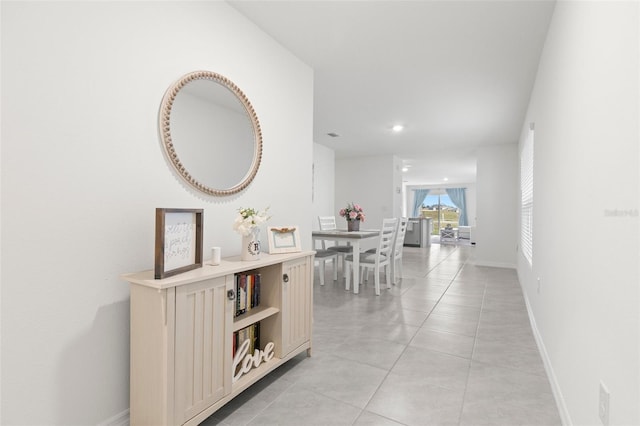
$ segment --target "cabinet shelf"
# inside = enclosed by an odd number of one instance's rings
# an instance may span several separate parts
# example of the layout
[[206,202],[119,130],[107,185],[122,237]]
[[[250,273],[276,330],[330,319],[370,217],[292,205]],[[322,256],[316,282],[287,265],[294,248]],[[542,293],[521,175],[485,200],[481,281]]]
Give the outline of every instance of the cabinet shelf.
[[[159,280],[153,279],[153,271],[145,271],[122,276],[130,284],[131,304],[130,426],[146,425],[167,426],[196,426],[236,396],[282,364],[306,350],[310,356],[313,300],[313,251],[274,255],[264,254],[259,261],[244,262],[237,258],[222,259],[221,265],[204,267]],[[245,372],[233,383],[234,359],[232,351],[233,333],[259,322],[261,347],[273,342],[273,358]],[[260,304],[235,318],[236,300],[227,296],[235,290],[237,274],[261,274]]]
[[260,306],[253,308],[249,311],[234,318],[233,329],[234,332],[240,330],[244,328],[280,312],[279,308],[268,306]]

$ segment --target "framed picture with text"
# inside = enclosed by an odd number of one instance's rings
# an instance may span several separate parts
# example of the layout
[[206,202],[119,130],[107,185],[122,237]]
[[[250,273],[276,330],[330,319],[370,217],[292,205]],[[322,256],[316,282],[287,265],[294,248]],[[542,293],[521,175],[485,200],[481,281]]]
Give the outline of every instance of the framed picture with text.
[[156,208],[155,231],[155,256],[154,279],[161,279],[194,269],[202,267],[203,241],[203,209]]
[[287,227],[268,227],[268,235],[269,253],[273,254],[299,252],[301,251],[301,246],[298,228],[295,226],[291,226]]

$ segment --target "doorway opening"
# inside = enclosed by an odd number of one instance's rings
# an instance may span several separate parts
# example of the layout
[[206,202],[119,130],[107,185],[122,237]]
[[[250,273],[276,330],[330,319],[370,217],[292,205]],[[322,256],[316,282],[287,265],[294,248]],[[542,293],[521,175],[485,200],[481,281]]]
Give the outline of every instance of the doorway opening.
[[456,207],[447,193],[445,189],[432,189],[423,202],[421,210],[422,216],[432,218],[433,225],[430,233],[432,237],[432,242],[439,242],[440,230],[447,227],[457,228],[459,223],[460,209]]

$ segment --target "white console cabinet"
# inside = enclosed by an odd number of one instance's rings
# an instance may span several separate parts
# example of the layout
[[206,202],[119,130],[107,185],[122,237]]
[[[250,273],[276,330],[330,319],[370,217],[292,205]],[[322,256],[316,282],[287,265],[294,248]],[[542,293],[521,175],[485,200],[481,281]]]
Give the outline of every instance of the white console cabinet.
[[[306,350],[308,356],[311,352],[313,259],[314,251],[297,253],[275,255],[263,254],[258,261],[242,261],[238,258],[223,259],[220,265],[212,266],[205,263],[203,267],[161,280],[154,279],[151,271],[123,275],[122,279],[129,282],[131,294],[130,425],[197,425],[226,403],[266,374],[296,355]],[[274,357],[243,375],[236,382],[232,382],[233,344],[233,332],[260,321],[260,349],[270,342],[274,343]],[[260,305],[235,318],[235,275],[248,272],[260,274]]]

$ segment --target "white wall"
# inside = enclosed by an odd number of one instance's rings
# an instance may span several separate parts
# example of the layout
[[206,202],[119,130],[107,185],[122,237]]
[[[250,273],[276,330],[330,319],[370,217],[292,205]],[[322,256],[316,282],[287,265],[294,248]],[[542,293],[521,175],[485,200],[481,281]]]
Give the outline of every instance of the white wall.
[[[155,207],[203,207],[205,253],[212,245],[222,246],[223,256],[239,254],[240,238],[231,228],[239,206],[271,207],[271,225],[299,224],[304,248],[311,248],[311,200],[313,71],[270,39],[224,2],[2,2],[2,259],[2,356],[2,424],[97,424],[127,413],[129,386],[129,291],[119,274],[153,268]],[[157,119],[160,101],[167,87],[185,73],[200,69],[215,71],[231,79],[248,96],[260,120],[264,139],[263,161],[255,181],[238,196],[217,198],[201,195],[186,187],[164,158],[158,136]]]
[[335,159],[335,214],[338,227],[346,228],[345,218],[340,217],[338,213],[340,209],[346,207],[347,203],[355,202],[362,206],[366,215],[366,221],[360,224],[361,228],[370,228],[379,229],[384,218],[401,216],[401,194],[397,194],[396,189],[400,181],[396,175],[402,175],[395,156],[372,156],[344,159]]
[[639,148],[639,29],[640,15],[638,2],[558,2],[552,19],[523,129],[522,144],[530,122],[535,122],[534,173],[533,267],[518,255],[518,272],[565,424],[584,425],[601,425],[598,415],[599,383],[603,382],[610,391],[610,425],[640,425],[639,282],[639,230],[638,215],[640,155]]
[[517,228],[519,164],[518,149],[517,144],[506,144],[479,148],[477,154],[477,161],[476,225],[475,236],[476,246],[474,262],[479,265],[515,268],[516,264]]
[[401,159],[393,155],[393,184],[392,188],[393,192],[392,217],[403,217],[403,206],[402,169],[403,164]]
[[338,216],[335,206],[335,154],[333,150],[321,144],[313,143],[313,192],[312,219],[313,229],[319,229],[318,216]]

